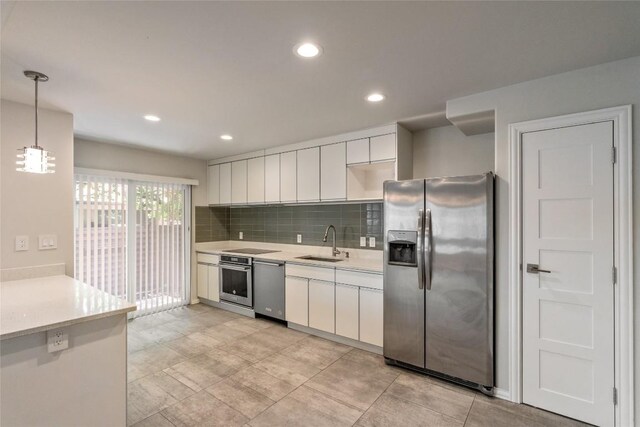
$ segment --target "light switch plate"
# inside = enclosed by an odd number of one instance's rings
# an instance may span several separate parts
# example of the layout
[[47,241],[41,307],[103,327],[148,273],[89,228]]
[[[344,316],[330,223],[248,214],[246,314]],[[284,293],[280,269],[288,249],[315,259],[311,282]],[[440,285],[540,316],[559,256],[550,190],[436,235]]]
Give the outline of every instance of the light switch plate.
[[375,237],[369,237],[369,247],[371,248],[375,248],[376,244],[375,239]]
[[49,234],[47,235],[39,235],[38,238],[38,249],[41,250],[50,250],[57,249],[57,235],[53,234]]
[[297,243],[302,243],[302,234],[297,234]]
[[15,251],[28,251],[29,247],[29,237],[25,235],[20,235],[22,236],[16,236],[15,241]]
[[67,330],[63,329],[56,329],[47,331],[47,342],[48,352],[52,353],[66,349],[69,347],[68,336]]
[[243,240],[243,232],[239,232],[239,239],[242,240]]

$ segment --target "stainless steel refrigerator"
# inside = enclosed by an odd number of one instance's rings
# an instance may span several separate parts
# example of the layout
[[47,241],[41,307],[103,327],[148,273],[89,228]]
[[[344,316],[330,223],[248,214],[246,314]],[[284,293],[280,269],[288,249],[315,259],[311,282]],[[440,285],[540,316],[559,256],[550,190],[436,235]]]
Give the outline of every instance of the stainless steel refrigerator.
[[493,197],[494,177],[491,172],[483,175],[384,182],[384,354],[386,362],[422,371],[480,389],[490,395],[494,384],[494,278]]

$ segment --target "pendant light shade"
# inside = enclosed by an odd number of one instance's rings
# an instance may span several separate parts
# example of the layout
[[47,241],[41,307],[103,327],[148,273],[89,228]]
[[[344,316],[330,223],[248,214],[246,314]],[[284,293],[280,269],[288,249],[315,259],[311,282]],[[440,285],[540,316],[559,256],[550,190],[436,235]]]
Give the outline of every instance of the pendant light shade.
[[35,82],[35,144],[29,147],[26,146],[18,150],[16,165],[17,165],[16,171],[42,174],[49,173],[54,173],[55,164],[52,162],[56,159],[52,155],[52,153],[45,150],[38,143],[38,83],[48,81],[48,77],[44,74],[34,71],[25,71],[24,75]]

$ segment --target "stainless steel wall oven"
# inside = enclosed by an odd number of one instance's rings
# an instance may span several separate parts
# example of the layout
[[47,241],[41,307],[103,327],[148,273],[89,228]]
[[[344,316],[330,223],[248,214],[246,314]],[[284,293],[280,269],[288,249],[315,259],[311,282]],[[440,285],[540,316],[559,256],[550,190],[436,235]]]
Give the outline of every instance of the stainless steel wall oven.
[[252,259],[253,258],[240,256],[226,255],[221,255],[219,264],[220,270],[220,299],[226,301],[242,305],[253,308]]

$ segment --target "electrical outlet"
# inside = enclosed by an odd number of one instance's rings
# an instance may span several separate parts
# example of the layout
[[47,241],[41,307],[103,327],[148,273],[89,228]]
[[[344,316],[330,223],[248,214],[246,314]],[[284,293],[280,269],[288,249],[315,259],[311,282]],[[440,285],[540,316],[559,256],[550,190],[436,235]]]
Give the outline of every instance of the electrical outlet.
[[69,347],[68,337],[68,333],[65,329],[47,330],[47,342],[48,352],[52,353],[66,349]]
[[375,248],[376,244],[375,239],[375,237],[369,237],[369,247],[371,248]]
[[49,234],[51,235],[39,235],[38,240],[39,246],[38,244],[38,249],[41,250],[49,250],[56,249],[57,247],[57,235],[53,234]]
[[360,237],[360,247],[366,247],[366,237]]
[[28,251],[29,249],[29,237],[25,235],[21,235],[23,236],[16,236],[15,241],[15,251]]
[[243,232],[239,232],[239,240],[243,240]]
[[297,243],[302,243],[302,234],[297,234]]

